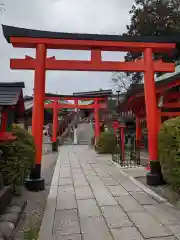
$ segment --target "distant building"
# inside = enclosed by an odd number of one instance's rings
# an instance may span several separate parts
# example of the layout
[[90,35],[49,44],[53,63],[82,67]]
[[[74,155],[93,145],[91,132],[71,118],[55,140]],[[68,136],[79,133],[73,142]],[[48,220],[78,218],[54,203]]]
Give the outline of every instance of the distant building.
[[0,83],[0,132],[1,140],[3,139],[2,136],[7,132],[11,132],[13,123],[23,124],[24,110],[25,110],[24,106],[23,93],[23,88],[25,87],[23,82],[16,82],[10,83],[4,82],[6,83],[1,82],[3,83]]
[[[33,97],[31,96],[25,96],[24,99],[25,112],[24,117],[24,125],[27,130],[32,128],[32,119],[33,103]],[[50,109],[44,109],[44,125],[45,125],[52,122],[53,115],[52,114],[52,110]]]
[[[85,97],[90,98],[94,98],[96,97],[102,98],[106,99],[99,102],[104,103],[108,98],[112,96],[112,94],[113,94],[111,89],[103,90],[102,89],[97,91],[80,92],[73,93],[73,96],[78,97],[87,98]],[[93,109],[84,109],[83,111],[85,116],[87,117],[90,116],[91,113],[93,113]],[[86,104],[88,105],[93,104],[94,101],[93,100],[89,101],[84,100],[79,102],[84,105]],[[103,110],[100,110],[100,112],[103,112]]]

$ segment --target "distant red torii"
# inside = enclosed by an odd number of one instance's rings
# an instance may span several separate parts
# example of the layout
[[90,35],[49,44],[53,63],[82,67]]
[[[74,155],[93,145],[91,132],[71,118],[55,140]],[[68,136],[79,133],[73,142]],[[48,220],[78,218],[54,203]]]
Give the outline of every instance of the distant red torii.
[[[100,98],[94,97],[96,98],[89,98],[75,97],[71,96],[73,97],[63,97],[63,101],[64,99],[69,100],[73,100],[74,98],[75,103],[73,104],[62,103],[58,103],[58,100],[62,100],[62,98],[58,97],[51,97],[51,100],[55,100],[51,103],[47,104],[44,105],[44,107],[49,109],[49,108],[53,109],[53,127],[52,142],[56,142],[57,140],[57,132],[58,114],[58,110],[66,108],[67,109],[94,109],[95,127],[95,131],[94,133],[96,140],[99,138],[100,132],[100,126],[99,113],[99,109],[105,109],[107,105],[106,103],[99,103],[99,100],[103,100],[105,101],[108,99],[104,98]],[[83,99],[95,101],[93,102],[95,103],[87,105],[79,104],[78,105],[78,101]],[[48,98],[46,95],[45,99],[47,100]]]

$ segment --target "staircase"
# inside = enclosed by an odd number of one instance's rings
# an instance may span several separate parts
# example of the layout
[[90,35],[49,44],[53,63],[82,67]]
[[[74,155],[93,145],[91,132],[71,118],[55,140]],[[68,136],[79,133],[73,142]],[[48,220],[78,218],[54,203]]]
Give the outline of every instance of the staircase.
[[63,145],[73,145],[73,140],[70,138],[68,137],[64,139]]
[[79,146],[80,145],[89,145],[90,144],[89,140],[81,139],[78,141]]
[[70,134],[71,128],[72,128],[76,125],[78,125],[79,121],[79,114],[78,112],[74,112],[70,120],[68,126],[67,124],[66,128],[62,134],[61,132],[61,135],[59,137],[59,143],[62,144],[66,143],[66,145],[69,144],[71,145],[73,142],[71,138],[70,139]]
[[15,233],[15,229],[21,217],[22,213],[25,208],[27,201],[20,197],[13,197],[13,193],[12,188],[11,186],[4,186],[3,181],[3,177],[1,173],[0,175],[0,238],[1,240],[14,239],[13,234]]
[[[76,130],[78,142],[78,145],[89,145],[91,142],[91,140],[94,135],[93,127],[92,124],[81,121],[81,123],[79,123]],[[67,145],[71,145],[73,144],[73,140],[69,135],[69,133],[64,140],[63,144]]]

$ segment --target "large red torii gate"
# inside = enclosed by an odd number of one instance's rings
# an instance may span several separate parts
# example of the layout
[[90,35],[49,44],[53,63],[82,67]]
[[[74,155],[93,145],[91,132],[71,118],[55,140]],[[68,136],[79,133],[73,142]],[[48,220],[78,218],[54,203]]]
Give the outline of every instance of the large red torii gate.
[[[174,63],[164,63],[161,61],[153,61],[153,53],[168,52],[175,48],[177,46],[172,42],[178,42],[178,36],[173,37],[139,36],[120,36],[84,34],[77,34],[59,33],[26,29],[7,26],[3,26],[3,32],[6,40],[15,47],[22,48],[36,48],[36,57],[34,58],[27,56],[23,59],[11,59],[10,64],[11,69],[35,70],[34,93],[34,99],[32,132],[35,140],[36,148],[36,163],[33,169],[30,181],[27,182],[27,187],[32,190],[39,190],[44,188],[44,181],[41,177],[41,166],[42,148],[44,103],[45,85],[45,71],[50,70],[89,71],[109,71],[144,72],[144,87],[146,103],[146,108],[148,131],[148,139],[150,160],[156,162],[151,167],[156,166],[147,176],[148,181],[159,181],[159,174],[157,171],[158,160],[157,139],[157,114],[156,95],[154,79],[154,72],[173,72],[175,68]],[[47,57],[47,49],[87,50],[91,52],[91,61],[73,60],[58,60],[53,57]],[[143,52],[143,59],[132,62],[124,62],[102,61],[101,55],[102,51],[114,51],[137,52]]]
[[[66,108],[67,109],[94,109],[95,128],[94,131],[95,138],[96,140],[99,138],[100,132],[100,126],[99,113],[99,109],[105,109],[107,104],[105,103],[99,103],[99,101],[106,100],[108,100],[106,98],[92,97],[85,98],[81,97],[50,97],[46,96],[45,99],[46,100],[51,100],[54,102],[47,104],[45,104],[44,107],[50,109],[48,108],[53,109],[53,125],[52,138],[52,142],[56,142],[57,140],[57,132],[58,114],[58,110]],[[95,102],[92,104],[87,105],[79,104],[78,102],[80,100],[88,101],[90,100]],[[74,100],[74,104],[61,103],[57,102],[60,100]]]

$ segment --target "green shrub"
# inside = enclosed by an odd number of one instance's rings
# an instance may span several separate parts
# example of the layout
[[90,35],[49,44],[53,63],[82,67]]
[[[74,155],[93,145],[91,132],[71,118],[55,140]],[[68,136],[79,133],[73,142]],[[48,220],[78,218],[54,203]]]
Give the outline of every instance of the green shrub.
[[32,135],[25,130],[16,125],[17,126],[13,126],[12,131],[13,135],[17,137],[17,139],[13,141],[4,142],[0,143],[0,149],[2,152],[2,159],[0,162],[0,170],[3,174],[4,181],[5,185],[12,185],[15,192],[17,188],[17,187],[23,184],[25,178],[29,173],[34,163],[35,159],[35,146],[34,141]]
[[96,150],[98,153],[105,154],[111,154],[115,151],[117,143],[116,145],[116,139],[115,135],[113,131],[106,131],[108,132],[103,132],[101,133],[98,141],[96,146]]
[[159,159],[161,164],[163,176],[167,183],[171,184],[174,189],[179,191],[180,189],[180,117],[178,117],[165,121],[162,126],[159,133]]

